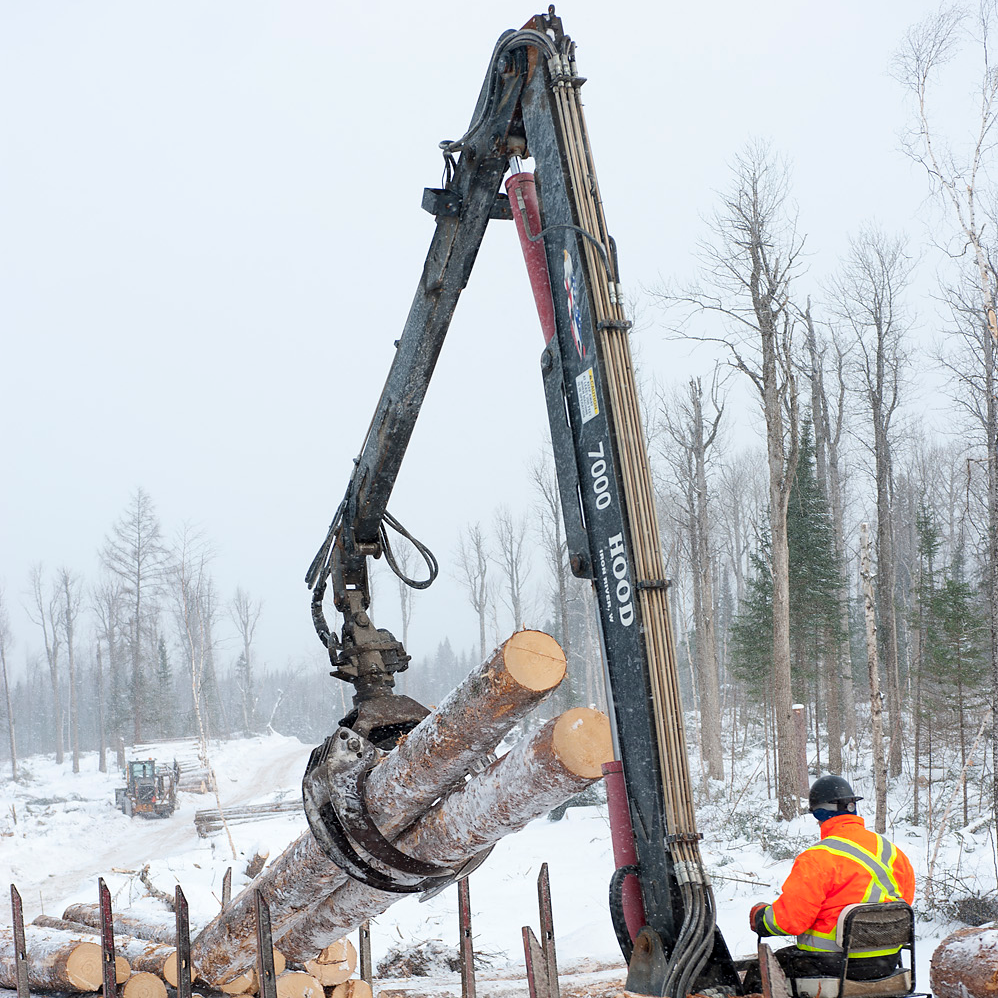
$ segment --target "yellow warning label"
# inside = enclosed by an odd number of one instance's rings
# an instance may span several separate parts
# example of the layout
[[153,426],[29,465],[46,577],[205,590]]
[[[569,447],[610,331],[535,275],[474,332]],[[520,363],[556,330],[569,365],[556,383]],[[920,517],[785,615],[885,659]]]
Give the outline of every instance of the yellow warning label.
[[584,425],[600,413],[594,375],[592,366],[576,377],[576,388],[582,421]]

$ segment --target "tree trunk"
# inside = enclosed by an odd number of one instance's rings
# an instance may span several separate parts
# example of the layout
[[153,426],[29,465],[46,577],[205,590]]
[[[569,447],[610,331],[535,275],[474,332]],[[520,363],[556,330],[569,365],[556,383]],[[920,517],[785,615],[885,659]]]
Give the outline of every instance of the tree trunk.
[[6,661],[4,635],[0,633],[0,669],[3,679],[7,716],[12,778],[16,782],[18,778],[17,757],[15,738],[15,724],[12,706]]
[[[694,381],[689,385],[693,414],[691,425],[692,432],[694,503],[692,511],[698,556],[693,565],[694,576],[699,578],[698,592],[697,649],[701,714],[701,741],[710,779],[724,780],[723,749],[721,743],[721,723],[714,593],[712,576],[711,537],[708,513],[708,494],[706,474],[706,452],[709,442],[704,439],[702,397],[699,382]],[[710,435],[711,442],[714,437],[713,431]]]
[[[29,925],[25,927],[25,944],[29,987],[37,989],[72,991],[97,991],[103,983],[103,963],[101,947],[98,943],[56,930]],[[12,929],[0,929],[0,987],[16,988],[16,973],[15,948]],[[120,984],[127,980],[130,970],[128,961],[116,955],[116,982]]]
[[871,704],[871,722],[873,745],[875,794],[876,800],[875,830],[882,835],[886,833],[887,764],[884,757],[882,711],[882,697],[880,692],[877,643],[869,536],[867,523],[862,523],[861,528],[861,565],[865,602],[866,640],[868,660]]
[[[461,784],[468,772],[499,744],[502,738],[556,688],[565,675],[565,659],[555,639],[536,631],[519,631],[500,647],[490,660],[477,669],[372,770],[366,784],[366,801],[369,813],[387,839],[397,835],[441,796]],[[268,903],[275,940],[289,920],[308,905],[321,902],[347,881],[347,876],[324,855],[308,830],[268,866],[252,885],[262,891]],[[253,892],[243,891],[192,942],[192,962],[209,981],[224,980],[252,965],[255,925]],[[320,946],[306,956],[309,960],[324,947]],[[232,937],[231,953],[225,942]]]
[[324,987],[336,986],[348,980],[356,969],[357,959],[356,949],[348,939],[341,939],[329,945],[312,960],[305,961],[305,970],[319,980]]
[[[601,765],[613,759],[609,718],[588,708],[575,708],[550,721],[430,810],[395,842],[397,849],[422,860],[456,868],[506,835],[515,832],[602,777]],[[397,902],[403,895],[384,893],[351,880],[323,903],[311,906],[278,940],[283,950],[294,959],[297,954],[316,953]]]

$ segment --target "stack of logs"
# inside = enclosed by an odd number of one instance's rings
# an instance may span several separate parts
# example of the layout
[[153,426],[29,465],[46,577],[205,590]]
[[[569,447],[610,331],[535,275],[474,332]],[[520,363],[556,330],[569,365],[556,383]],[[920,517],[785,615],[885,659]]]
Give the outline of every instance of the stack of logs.
[[[523,630],[504,643],[391,752],[379,760],[367,778],[366,807],[383,834],[402,851],[428,863],[457,868],[502,838],[553,809],[601,778],[601,765],[613,758],[609,722],[601,712],[583,708],[571,710],[539,726],[500,758],[484,765],[510,731],[553,692],[565,676],[565,655],[555,640],[542,632]],[[256,991],[256,934],[254,895],[258,889],[268,905],[276,965],[288,964],[278,981],[282,998],[322,998],[316,987],[337,998],[364,998],[362,982],[349,981],[356,957],[343,937],[405,896],[376,890],[351,879],[323,854],[307,830],[197,934],[191,944],[192,978],[233,995]],[[95,990],[101,986],[100,939],[84,934],[94,923],[96,905],[67,908],[64,922],[28,926],[29,982],[34,989]],[[134,921],[115,916],[115,950],[128,964],[120,969],[125,984],[142,974],[176,986],[176,961],[171,923],[139,929]],[[0,987],[13,987],[13,944],[0,935]],[[125,998],[163,998],[166,989],[141,992],[134,989]]]

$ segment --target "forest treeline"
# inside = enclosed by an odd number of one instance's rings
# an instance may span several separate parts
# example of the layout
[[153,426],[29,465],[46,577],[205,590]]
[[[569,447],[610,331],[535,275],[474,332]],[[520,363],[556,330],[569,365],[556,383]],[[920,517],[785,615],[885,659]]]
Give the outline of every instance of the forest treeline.
[[[752,142],[734,156],[728,182],[705,225],[697,274],[647,293],[667,336],[704,344],[705,376],[667,390],[661,372],[646,372],[645,427],[655,473],[679,664],[697,764],[707,779],[730,779],[734,755],[763,745],[765,777],[783,818],[799,813],[802,754],[813,772],[873,767],[878,828],[884,826],[887,786],[904,772],[911,780],[913,823],[932,822],[939,776],[958,774],[962,822],[998,811],[998,730],[991,720],[998,691],[998,413],[995,392],[998,277],[992,134],[998,114],[998,79],[992,71],[996,4],[991,0],[973,12],[948,7],[906,32],[891,66],[906,101],[904,152],[924,170],[933,229],[919,242],[861,219],[835,272],[817,276],[806,269],[804,247],[821,243],[794,203],[789,162],[764,142]],[[22,587],[36,631],[17,637],[28,668],[11,682],[10,590],[0,598],[0,650],[9,745],[0,749],[15,771],[19,753],[68,753],[183,734],[208,737],[267,728],[318,741],[349,706],[320,656],[278,668],[258,662],[253,636],[264,607],[249,592],[217,593],[206,541],[190,532],[165,545],[152,497],[139,489],[109,529],[91,575],[36,569]],[[514,627],[549,629],[565,646],[572,678],[557,695],[559,704],[606,705],[591,585],[571,575],[552,463],[540,457],[529,470],[530,504],[461,529],[453,570],[479,627],[477,647],[454,650],[447,636],[398,680],[401,692],[434,703]],[[955,63],[980,81],[961,134],[934,112]],[[946,377],[951,422],[943,434],[931,425],[913,386],[927,367]],[[932,258],[942,275],[927,311],[912,285],[922,258]],[[402,644],[420,604],[417,591],[397,583]],[[761,445],[734,447],[735,428],[756,428]],[[417,555],[403,546],[396,556],[405,575]]]

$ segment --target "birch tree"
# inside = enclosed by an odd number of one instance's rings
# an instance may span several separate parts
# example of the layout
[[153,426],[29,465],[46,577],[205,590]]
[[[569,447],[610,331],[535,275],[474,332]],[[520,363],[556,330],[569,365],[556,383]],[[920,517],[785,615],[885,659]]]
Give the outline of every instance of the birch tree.
[[862,401],[870,421],[877,509],[878,632],[884,655],[889,724],[888,771],[893,778],[901,774],[902,746],[901,691],[896,603],[897,575],[893,481],[894,423],[907,370],[907,353],[903,342],[909,326],[902,308],[902,298],[910,277],[912,265],[903,238],[889,236],[874,226],[867,226],[852,240],[846,261],[831,285],[836,314],[851,328],[856,348],[855,355]]
[[686,392],[665,410],[665,421],[669,435],[678,448],[674,465],[686,506],[685,515],[692,575],[693,617],[696,634],[695,657],[701,719],[701,744],[710,779],[724,780],[723,750],[720,737],[720,699],[714,589],[713,576],[715,557],[712,527],[708,511],[709,493],[707,477],[708,455],[715,443],[724,410],[716,378],[711,390],[710,401],[714,412],[705,418],[703,382],[699,378],[690,380]]
[[[986,225],[995,223],[984,210],[984,201],[992,196],[988,173],[993,164],[998,116],[998,75],[995,71],[994,30],[998,17],[996,0],[983,0],[971,15],[965,7],[947,6],[909,29],[895,57],[895,76],[907,93],[913,119],[904,143],[907,154],[924,168],[930,190],[947,211],[954,227],[951,239],[943,244],[948,255],[962,262],[976,302],[979,319],[972,328],[979,341],[977,374],[982,388],[980,423],[986,453],[988,554],[986,568],[991,679],[991,712],[998,710],[998,401],[996,397],[996,358],[998,354],[998,316],[996,312],[996,276],[986,240]],[[968,41],[976,52],[977,82],[969,108],[973,121],[960,138],[950,134],[952,115],[937,111],[933,102],[943,90],[942,71]],[[992,729],[992,772],[998,772],[998,724]],[[998,779],[993,781],[992,809],[998,821]]]
[[717,313],[726,320],[726,333],[715,336],[705,334],[696,338],[722,344],[733,367],[747,377],[757,394],[765,419],[773,594],[773,680],[778,748],[777,790],[781,817],[788,820],[798,814],[800,791],[796,777],[798,749],[792,711],[790,658],[787,505],[796,467],[799,447],[798,394],[794,356],[795,316],[791,295],[803,245],[790,199],[789,168],[763,143],[753,143],[734,160],[732,181],[712,219],[713,240],[703,245],[704,283],[682,295],[668,295],[672,302],[685,302],[697,311]]

